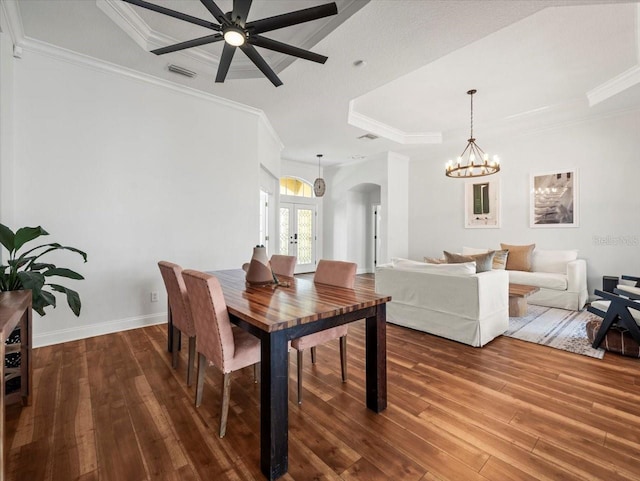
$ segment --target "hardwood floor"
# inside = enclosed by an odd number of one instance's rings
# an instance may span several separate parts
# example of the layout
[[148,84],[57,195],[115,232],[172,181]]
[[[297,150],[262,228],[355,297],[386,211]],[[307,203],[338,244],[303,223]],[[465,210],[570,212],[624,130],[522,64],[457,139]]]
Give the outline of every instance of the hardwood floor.
[[[289,403],[289,472],[282,480],[420,480],[424,481],[535,480],[640,480],[640,361],[610,354],[599,360],[503,337],[479,349],[396,326],[388,325],[388,409],[378,416],[364,407],[364,322],[353,323],[348,338],[349,382],[341,384],[338,342],[318,347],[318,364],[305,363],[304,404],[296,405],[295,356],[291,356]],[[32,407],[11,406],[8,410],[7,481],[72,480],[264,480],[259,469],[259,386],[253,382],[252,368],[233,374],[229,420],[225,439],[218,438],[222,374],[209,367],[202,407],[193,408],[194,388],[186,388],[186,348],[181,353],[179,369],[174,372],[166,345],[166,326],[154,326],[34,350],[34,393]]]

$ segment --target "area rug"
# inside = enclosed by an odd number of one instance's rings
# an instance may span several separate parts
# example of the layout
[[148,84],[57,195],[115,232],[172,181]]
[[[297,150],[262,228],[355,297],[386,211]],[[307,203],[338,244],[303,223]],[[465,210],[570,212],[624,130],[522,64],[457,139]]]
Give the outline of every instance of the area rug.
[[562,309],[545,307],[533,305],[529,305],[527,315],[523,317],[509,317],[509,328],[505,335],[514,338],[600,359],[604,357],[605,350],[601,349],[593,349],[587,337],[586,330],[586,324],[590,319],[598,317],[586,311],[571,311]]

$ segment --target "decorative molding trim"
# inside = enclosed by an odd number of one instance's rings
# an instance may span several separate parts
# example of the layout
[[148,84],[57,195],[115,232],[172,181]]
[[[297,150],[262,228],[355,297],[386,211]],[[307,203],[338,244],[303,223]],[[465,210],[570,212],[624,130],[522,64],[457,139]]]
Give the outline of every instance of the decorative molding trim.
[[442,132],[405,132],[357,112],[354,106],[354,99],[349,102],[348,122],[349,124],[401,144],[437,144],[442,143]]
[[154,314],[105,322],[72,328],[62,329],[33,336],[33,347],[37,348],[61,343],[129,330],[154,325],[165,323],[167,322],[167,312]]
[[140,81],[152,84],[190,95],[201,99],[213,102],[258,116],[265,115],[262,110],[220,97],[212,94],[137,71],[59,47],[27,37],[24,40],[23,50],[39,54],[78,66],[92,69],[97,71],[120,75]]
[[[110,0],[96,0],[96,6],[106,14],[118,27],[141,47],[144,51],[149,52],[154,49],[178,43],[179,40],[152,29],[148,25],[135,11],[130,5],[120,1]],[[203,68],[208,70],[215,71],[219,63],[219,57],[209,53],[200,48],[196,47],[174,53],[183,56],[201,63]]]
[[19,9],[16,0],[2,0],[0,4],[7,22],[7,26],[14,46],[14,52],[16,48],[19,50],[25,38],[24,34],[23,25]]
[[196,89],[179,84],[147,74],[91,57],[27,37],[23,43],[23,50],[43,55],[78,66],[112,74],[119,75],[155,85],[211,102],[251,114],[256,115],[276,142],[284,149],[284,144],[264,111]]
[[587,92],[587,97],[589,102],[589,106],[591,107],[639,83],[640,83],[640,65],[636,65],[628,70]]

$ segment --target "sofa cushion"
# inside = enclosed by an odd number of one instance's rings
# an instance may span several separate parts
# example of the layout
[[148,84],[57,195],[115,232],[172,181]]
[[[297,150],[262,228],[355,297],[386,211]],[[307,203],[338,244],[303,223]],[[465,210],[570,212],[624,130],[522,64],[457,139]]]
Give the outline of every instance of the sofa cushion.
[[544,272],[566,274],[567,272],[567,263],[576,260],[578,256],[578,250],[541,250],[537,249],[533,252],[532,259],[532,271],[537,272]]
[[392,258],[392,264],[395,269],[425,272],[430,273],[443,275],[462,276],[472,275],[476,273],[476,262],[469,262],[453,264],[432,264],[400,258]]
[[527,245],[510,245],[501,243],[501,249],[510,251],[507,258],[506,269],[508,270],[523,271],[532,271],[532,266],[531,260],[532,258],[532,253],[535,248],[535,244]]
[[620,290],[628,292],[631,294],[640,295],[640,287],[636,287],[631,285],[625,284],[618,284],[617,287]]
[[489,252],[490,249],[477,248],[469,247],[464,247],[463,245],[462,251],[462,255],[470,255],[481,254]]
[[493,263],[492,268],[498,270],[505,270],[507,262],[509,251],[505,249],[501,250],[496,251],[493,259]]
[[[603,312],[607,311],[610,305],[611,301],[600,299],[591,302],[591,306]],[[640,310],[630,308],[629,311],[636,322],[640,327]]]
[[442,258],[435,258],[426,256],[424,257],[424,261],[425,263],[436,264],[445,264],[447,263],[446,259]]
[[509,283],[514,284],[521,284],[556,290],[565,291],[568,287],[567,275],[552,273],[531,272],[519,271],[509,271]]
[[461,255],[444,251],[444,256],[447,262],[451,264],[476,261],[476,272],[479,273],[489,271],[491,270],[495,251],[490,251],[486,253],[470,255]]

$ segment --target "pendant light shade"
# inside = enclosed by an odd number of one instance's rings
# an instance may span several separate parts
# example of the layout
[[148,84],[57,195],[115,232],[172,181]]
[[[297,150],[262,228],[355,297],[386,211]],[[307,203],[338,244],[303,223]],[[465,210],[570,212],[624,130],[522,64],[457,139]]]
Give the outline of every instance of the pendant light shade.
[[325,194],[326,188],[326,184],[324,180],[321,176],[321,167],[320,163],[323,155],[321,154],[317,154],[318,160],[318,178],[314,182],[314,192],[317,197],[321,197]]

